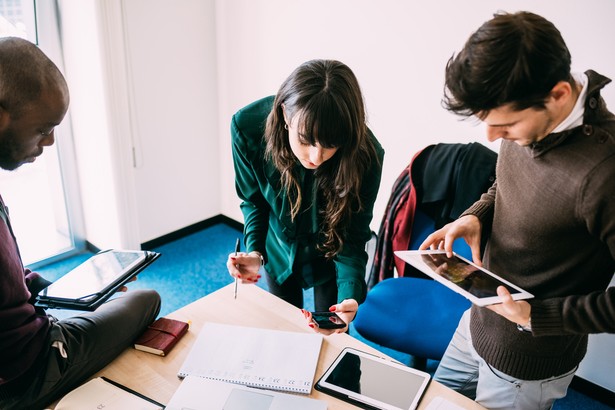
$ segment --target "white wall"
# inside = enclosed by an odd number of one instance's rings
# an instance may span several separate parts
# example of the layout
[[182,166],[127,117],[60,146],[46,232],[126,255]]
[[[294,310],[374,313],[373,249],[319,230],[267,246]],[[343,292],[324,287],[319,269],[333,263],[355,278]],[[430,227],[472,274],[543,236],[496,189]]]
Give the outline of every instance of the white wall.
[[[382,184],[375,209],[372,227],[377,230],[394,180],[418,149],[435,142],[464,142],[479,141],[497,151],[497,145],[488,144],[483,137],[483,129],[470,121],[461,122],[441,107],[444,66],[449,57],[461,48],[467,37],[497,10],[515,11],[525,9],[545,16],[560,28],[573,56],[573,65],[576,70],[595,69],[615,79],[615,53],[608,52],[615,37],[615,26],[611,23],[615,12],[615,3],[611,0],[594,0],[579,2],[517,0],[512,1],[476,0],[457,1],[343,0],[218,0],[217,23],[220,81],[220,132],[222,167],[222,212],[242,221],[234,188],[228,126],[232,114],[239,108],[260,97],[275,93],[282,82],[294,68],[304,61],[315,58],[333,58],[346,63],[356,74],[362,87],[367,105],[369,125],[386,150]],[[607,88],[605,95],[615,107],[615,85]]]
[[129,70],[132,85],[133,137],[137,153],[137,165],[134,170],[140,243],[153,239],[209,218],[221,213],[218,191],[220,171],[218,129],[216,53],[215,32],[215,9],[213,0],[183,0],[176,2],[165,0],[124,0],[124,23]]

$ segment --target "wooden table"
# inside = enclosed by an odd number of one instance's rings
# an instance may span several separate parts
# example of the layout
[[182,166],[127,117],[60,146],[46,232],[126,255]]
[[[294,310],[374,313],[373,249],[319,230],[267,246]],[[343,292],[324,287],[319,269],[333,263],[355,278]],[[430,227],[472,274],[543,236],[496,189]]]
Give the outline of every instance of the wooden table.
[[[182,381],[177,376],[178,370],[182,364],[204,323],[209,321],[215,322],[300,332],[311,332],[300,310],[254,285],[239,285],[237,300],[233,298],[233,285],[231,284],[192,303],[167,316],[192,323],[189,331],[165,358],[129,348],[94,376],[105,376],[147,396],[166,405]],[[316,382],[344,347],[352,347],[381,356],[385,355],[364,343],[346,334],[336,334],[324,338],[314,381]],[[441,396],[466,409],[483,409],[480,405],[433,380],[420,404],[419,409],[424,409],[434,397]],[[328,410],[357,409],[355,406],[313,389],[310,397],[328,401]]]

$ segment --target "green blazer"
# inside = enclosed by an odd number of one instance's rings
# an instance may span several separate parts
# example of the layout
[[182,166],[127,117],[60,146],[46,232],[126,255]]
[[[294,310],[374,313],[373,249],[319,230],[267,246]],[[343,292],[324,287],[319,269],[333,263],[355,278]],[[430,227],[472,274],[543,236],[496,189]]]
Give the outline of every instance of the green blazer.
[[[236,191],[242,201],[240,206],[244,217],[244,239],[247,252],[258,251],[264,254],[266,272],[280,285],[291,275],[294,263],[299,254],[317,255],[316,246],[319,235],[318,228],[319,224],[318,205],[312,206],[318,200],[315,190],[311,188],[311,172],[298,163],[298,174],[301,180],[305,211],[293,222],[290,217],[290,206],[287,195],[280,195],[280,173],[271,162],[264,159],[265,146],[264,131],[267,117],[272,108],[274,97],[270,96],[254,102],[238,111],[233,117],[231,124],[232,149],[235,172]],[[367,257],[365,246],[371,235],[370,223],[373,215],[373,207],[380,183],[384,150],[370,131],[368,132],[377,150],[379,163],[374,163],[365,172],[360,193],[364,208],[360,213],[354,214],[341,252],[333,258],[335,269],[317,269],[313,277],[304,278],[304,288],[308,288],[331,279],[331,275],[335,274],[338,288],[338,301],[351,298],[363,303],[367,290],[365,279]],[[313,193],[306,195],[306,189]]]

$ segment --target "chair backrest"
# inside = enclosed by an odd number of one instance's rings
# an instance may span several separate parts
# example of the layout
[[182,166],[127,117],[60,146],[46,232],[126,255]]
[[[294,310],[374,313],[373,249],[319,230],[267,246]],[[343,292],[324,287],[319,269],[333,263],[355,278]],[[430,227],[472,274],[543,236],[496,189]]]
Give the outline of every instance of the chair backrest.
[[[419,205],[415,211],[411,239],[408,248],[410,250],[417,250],[428,235],[435,231],[435,222],[431,217],[426,214]],[[460,238],[455,241],[453,245],[453,251],[462,256],[471,260],[472,259],[471,250],[470,248],[464,240]],[[414,277],[429,278],[417,269],[407,264],[404,276],[409,277]]]
[[[435,231],[435,221],[430,217],[419,207],[415,210],[415,215],[411,240],[408,249],[411,250],[417,250],[419,247],[428,235]],[[471,259],[472,257],[470,248],[465,241],[460,238],[453,243],[453,251],[458,254],[466,258]]]
[[[404,169],[395,182],[378,234],[374,263],[367,278],[368,288],[372,287],[381,280],[393,276],[393,267],[400,276],[416,276],[418,272],[392,255],[395,250],[417,249],[428,234],[454,220],[486,191],[494,182],[497,153],[478,143],[460,144],[442,144],[429,146],[415,154],[410,164]],[[463,240],[455,242],[453,249],[464,257],[471,257],[471,253]]]

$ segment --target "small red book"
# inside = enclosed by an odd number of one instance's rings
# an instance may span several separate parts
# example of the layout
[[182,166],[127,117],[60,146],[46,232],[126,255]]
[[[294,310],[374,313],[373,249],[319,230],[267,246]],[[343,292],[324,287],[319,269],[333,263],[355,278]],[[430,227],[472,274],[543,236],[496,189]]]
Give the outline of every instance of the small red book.
[[134,348],[140,350],[162,356],[166,356],[169,352],[187,331],[189,327],[189,323],[173,319],[163,317],[158,319],[152,323],[138,339],[134,342]]

